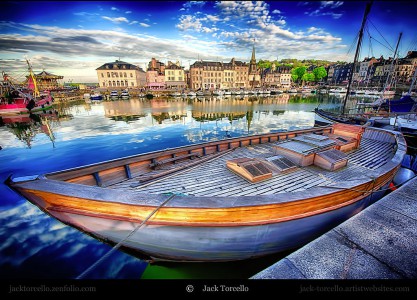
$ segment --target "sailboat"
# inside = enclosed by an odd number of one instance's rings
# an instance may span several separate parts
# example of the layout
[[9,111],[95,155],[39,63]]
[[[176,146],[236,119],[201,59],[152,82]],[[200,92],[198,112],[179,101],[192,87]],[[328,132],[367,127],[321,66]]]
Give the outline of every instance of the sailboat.
[[[411,137],[417,138],[417,124],[416,107],[417,105],[415,101],[411,96],[412,91],[416,82],[417,73],[417,69],[416,67],[413,77],[412,82],[407,93],[400,98],[402,99],[395,101],[389,101],[390,109],[397,109],[401,108],[407,111],[413,112],[414,113],[400,115],[390,118],[390,124],[397,128],[400,131],[408,136],[413,136]],[[397,107],[396,103],[400,103]],[[406,103],[408,103],[409,109],[406,104]]]
[[318,108],[319,107],[315,108],[315,112],[318,117],[327,121],[331,123],[337,122],[338,123],[343,123],[363,125],[368,121],[362,116],[347,116],[345,113],[346,103],[350,95],[351,86],[353,77],[353,72],[358,61],[359,54],[363,36],[364,29],[367,19],[369,13],[373,2],[369,2],[366,7],[363,18],[361,26],[359,33],[359,36],[355,54],[352,68],[352,72],[350,72],[348,83],[344,100],[341,112],[341,114],[337,114],[328,112]]
[[53,98],[50,93],[50,91],[39,92],[37,85],[36,79],[33,73],[32,68],[28,60],[26,59],[28,66],[29,73],[28,80],[28,86],[26,90],[21,89],[15,86],[10,79],[9,75],[3,72],[3,84],[4,90],[0,102],[0,115],[5,115],[27,113],[31,113],[44,110],[51,107],[53,103]]

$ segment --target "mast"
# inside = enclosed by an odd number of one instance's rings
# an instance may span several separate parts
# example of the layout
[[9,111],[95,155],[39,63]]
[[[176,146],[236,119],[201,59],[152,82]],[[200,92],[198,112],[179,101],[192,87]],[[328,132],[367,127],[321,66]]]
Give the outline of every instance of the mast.
[[359,53],[362,41],[363,35],[364,27],[366,23],[367,17],[370,11],[372,5],[372,1],[368,2],[365,10],[361,26],[359,33],[358,42],[356,49],[352,70],[352,71],[349,76],[348,85],[346,95],[343,104],[342,111],[342,115],[344,114],[346,103],[350,93],[350,89],[354,70],[355,68],[356,63],[358,60]]
[[28,65],[29,75],[29,76],[31,79],[33,83],[34,87],[34,96],[33,94],[34,98],[35,98],[39,96],[39,91],[38,91],[36,79],[33,73],[32,67],[28,59],[26,57],[26,61]]
[[[383,91],[383,93],[387,90],[388,84],[389,80],[390,81],[393,71],[394,73],[393,67],[395,60],[396,62],[396,57],[398,48],[402,35],[402,33],[400,33],[394,53],[393,60],[392,59],[388,75],[387,76]],[[383,94],[382,95],[383,97]]]
[[412,82],[409,89],[408,93],[410,96],[414,85],[416,81],[417,72],[417,68],[416,66],[415,71],[413,77]]

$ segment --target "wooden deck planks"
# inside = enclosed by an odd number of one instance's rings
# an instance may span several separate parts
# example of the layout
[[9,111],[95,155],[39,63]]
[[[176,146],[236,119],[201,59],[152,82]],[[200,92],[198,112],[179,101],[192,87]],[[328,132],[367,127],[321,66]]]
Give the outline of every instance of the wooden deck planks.
[[[226,168],[226,160],[245,157],[267,157],[277,154],[273,147],[274,143],[268,143],[258,144],[236,149],[230,153],[211,161],[203,162],[199,167],[177,175],[171,175],[167,178],[158,180],[157,182],[135,187],[136,190],[151,193],[173,192],[199,196],[233,196],[262,194],[262,195],[301,191],[317,186],[328,185],[349,180],[355,180],[362,176],[369,177],[374,169],[382,165],[393,156],[392,144],[369,139],[363,138],[359,149],[354,152],[348,153],[348,166],[338,171],[328,171],[313,165],[285,174],[279,174],[268,180],[256,183],[250,183]],[[112,186],[112,188],[125,188],[130,186],[133,182],[137,182],[137,177]]]

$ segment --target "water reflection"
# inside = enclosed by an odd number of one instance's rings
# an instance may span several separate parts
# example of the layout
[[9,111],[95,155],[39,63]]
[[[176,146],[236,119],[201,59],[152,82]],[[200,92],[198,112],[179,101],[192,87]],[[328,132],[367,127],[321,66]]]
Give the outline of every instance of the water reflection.
[[[86,268],[100,259],[111,247],[97,242],[92,238],[49,217],[30,203],[26,202],[11,209],[0,212],[0,238],[2,242],[0,246],[0,263],[1,269],[0,278],[44,278],[48,279],[65,278],[74,278],[83,272]],[[90,279],[98,278],[140,278],[147,264],[128,255],[119,252],[110,257],[86,277]]]
[[34,139],[36,135],[42,132],[49,138],[52,143],[53,147],[55,147],[54,140],[55,142],[55,137],[53,131],[54,123],[59,120],[58,113],[55,111],[48,111],[50,112],[38,113],[33,113],[21,115],[1,116],[0,119],[0,126],[5,126],[12,133],[22,142],[29,148],[31,148]]

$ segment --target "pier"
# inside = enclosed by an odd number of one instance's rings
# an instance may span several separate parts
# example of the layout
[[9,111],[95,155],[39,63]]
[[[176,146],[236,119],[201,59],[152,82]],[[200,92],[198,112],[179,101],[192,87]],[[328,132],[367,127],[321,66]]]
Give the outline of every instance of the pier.
[[404,185],[353,217],[306,245],[262,271],[254,275],[249,279],[413,279],[417,278],[417,198],[415,194],[417,187],[417,176]]

